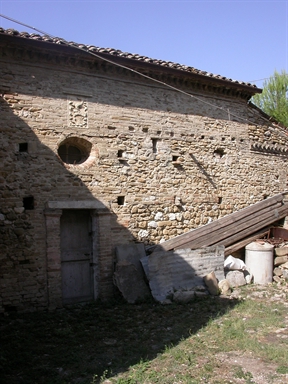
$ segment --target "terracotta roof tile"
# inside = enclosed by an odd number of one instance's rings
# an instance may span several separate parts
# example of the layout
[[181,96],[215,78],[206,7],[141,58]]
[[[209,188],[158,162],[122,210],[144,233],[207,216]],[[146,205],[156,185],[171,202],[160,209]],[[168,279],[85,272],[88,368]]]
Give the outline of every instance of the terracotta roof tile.
[[148,57],[142,55],[125,52],[116,49],[110,48],[102,48],[91,45],[80,44],[73,42],[69,42],[61,38],[57,37],[52,37],[45,35],[40,35],[34,33],[30,34],[26,32],[20,32],[16,30],[12,29],[4,29],[0,27],[0,34],[6,34],[20,37],[30,39],[57,44],[70,46],[78,48],[94,53],[103,53],[108,54],[112,56],[119,56],[125,58],[141,61],[165,67],[169,67],[175,69],[183,71],[197,74],[217,79],[224,80],[231,83],[243,85],[252,87],[257,89],[256,85],[249,83],[235,80],[208,72],[197,69],[193,67],[180,64],[169,61],[165,61]]

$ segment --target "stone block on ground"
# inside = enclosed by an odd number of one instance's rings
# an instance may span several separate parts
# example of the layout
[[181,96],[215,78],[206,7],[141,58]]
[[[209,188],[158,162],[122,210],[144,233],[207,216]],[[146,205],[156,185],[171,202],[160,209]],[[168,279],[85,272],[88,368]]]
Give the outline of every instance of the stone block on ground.
[[132,304],[138,301],[143,301],[150,297],[151,297],[150,290],[148,286],[143,279],[142,276],[135,267],[134,265],[126,261],[123,261],[116,264],[114,275],[114,283],[122,294],[124,298],[127,302]]
[[275,258],[274,261],[274,265],[277,266],[278,266],[287,262],[288,262],[288,255],[284,255],[286,256],[280,256]]
[[233,271],[229,271],[225,276],[229,283],[232,288],[242,286],[247,284],[244,274],[242,271],[238,271],[237,270]]
[[142,265],[140,261],[140,259],[145,257],[146,255],[145,248],[144,244],[140,243],[135,243],[133,244],[129,244],[117,246],[115,249],[116,257],[117,262],[126,261],[127,261],[135,266],[139,273],[144,275]]
[[282,276],[283,272],[284,271],[280,268],[276,268],[278,267],[274,268],[273,273],[275,276]]
[[282,275],[285,280],[288,281],[288,269],[283,269],[283,275]]
[[140,300],[141,301],[151,295],[147,282],[142,263],[141,264],[140,259],[146,258],[145,246],[142,243],[121,245],[116,247],[115,250],[117,263],[116,264],[114,276],[114,283],[118,288],[127,302],[129,303],[133,303]]
[[204,282],[206,285],[210,294],[215,296],[218,295],[219,295],[219,288],[217,279],[214,272],[213,271],[203,277]]
[[189,248],[172,251],[163,251],[155,252],[148,257],[149,283],[153,297],[157,301],[162,302],[176,291],[186,291],[195,290],[195,287],[202,285],[205,290],[203,278],[208,273],[213,270],[217,279],[220,280],[224,278],[224,246],[217,246],[215,247],[210,247],[193,250]]
[[232,290],[228,280],[226,279],[222,279],[224,280],[221,280],[218,284],[220,292],[223,295],[230,295],[232,292]]
[[280,277],[275,275],[274,277],[273,275],[273,281],[278,282],[276,283],[281,283],[282,281]]
[[275,253],[275,254],[278,258],[278,256],[283,256],[288,255],[288,246],[285,246],[281,247],[277,247],[274,249]]

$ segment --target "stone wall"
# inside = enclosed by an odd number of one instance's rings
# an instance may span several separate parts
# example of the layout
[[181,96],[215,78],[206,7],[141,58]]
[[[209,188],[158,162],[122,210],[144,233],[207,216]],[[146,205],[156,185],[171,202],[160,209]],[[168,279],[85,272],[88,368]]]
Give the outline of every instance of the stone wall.
[[[1,141],[2,145],[0,170],[1,290],[2,309],[45,309],[49,304],[49,273],[55,273],[47,268],[47,225],[45,217],[48,201],[96,201],[111,213],[109,221],[111,236],[100,248],[99,261],[102,266],[99,281],[103,279],[100,298],[112,295],[113,253],[115,246],[133,241],[140,241],[149,244],[157,243],[219,218],[286,189],[287,138],[279,127],[271,125],[258,110],[249,106],[240,98],[193,90],[183,86],[182,90],[194,93],[190,97],[136,76],[77,68],[36,63],[29,59],[25,64],[3,57],[0,62],[0,75],[3,80],[1,104]],[[76,165],[62,163],[57,153],[59,146],[67,139],[84,145],[88,158],[84,163]],[[55,292],[59,291],[61,277],[58,265]],[[61,293],[57,299],[61,303]],[[99,220],[98,227],[103,229]]]

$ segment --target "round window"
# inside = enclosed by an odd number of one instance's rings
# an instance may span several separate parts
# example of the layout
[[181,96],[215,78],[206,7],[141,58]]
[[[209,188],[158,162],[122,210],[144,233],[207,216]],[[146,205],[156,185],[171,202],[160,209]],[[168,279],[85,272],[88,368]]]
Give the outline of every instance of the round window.
[[80,164],[86,161],[90,154],[92,144],[86,140],[79,138],[72,137],[65,140],[59,145],[58,150],[58,154],[62,161],[67,164]]

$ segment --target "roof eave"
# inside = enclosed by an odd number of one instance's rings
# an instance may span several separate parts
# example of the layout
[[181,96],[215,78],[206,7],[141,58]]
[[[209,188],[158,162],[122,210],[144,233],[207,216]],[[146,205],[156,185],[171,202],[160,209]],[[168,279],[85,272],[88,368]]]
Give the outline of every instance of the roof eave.
[[46,41],[14,35],[5,34],[1,34],[0,45],[12,44],[16,46],[23,45],[27,47],[43,50],[60,54],[69,55],[75,57],[82,57],[88,60],[92,60],[96,58],[104,60],[114,64],[133,69],[140,72],[144,71],[157,74],[163,74],[172,76],[178,78],[188,79],[199,83],[213,85],[224,88],[242,91],[252,96],[257,93],[261,93],[262,89],[235,81],[218,78],[214,76],[210,76],[180,69],[172,68],[166,66],[134,59],[132,58],[128,58],[101,52],[90,52],[86,49],[81,49],[81,43],[74,46],[70,43],[66,42],[59,44],[52,42]]

